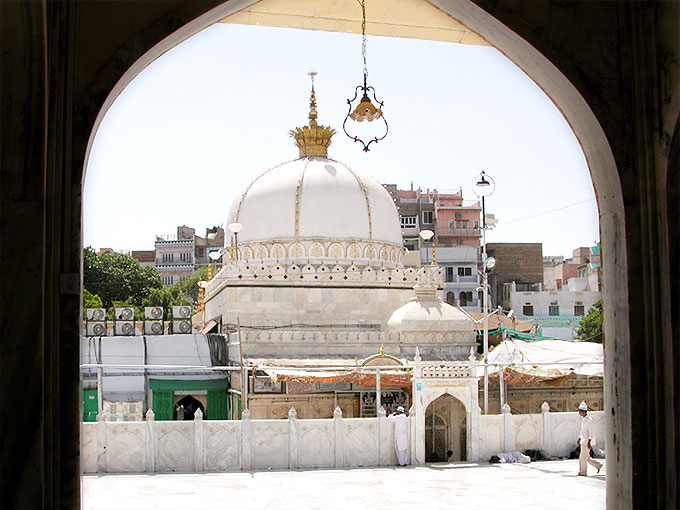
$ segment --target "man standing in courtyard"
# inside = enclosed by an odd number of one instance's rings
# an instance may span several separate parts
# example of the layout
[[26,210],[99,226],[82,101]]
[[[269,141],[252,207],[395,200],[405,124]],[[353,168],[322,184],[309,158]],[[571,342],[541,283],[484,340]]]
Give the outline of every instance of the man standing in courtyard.
[[394,423],[394,437],[396,454],[400,466],[406,465],[408,460],[408,419],[404,413],[404,409],[402,406],[398,406],[395,412],[386,418]]
[[591,444],[595,444],[594,428],[592,417],[588,416],[588,406],[583,400],[579,406],[579,413],[582,418],[581,428],[577,443],[580,447],[579,464],[579,476],[587,476],[587,465],[590,464],[596,468],[598,474],[603,465],[601,464],[590,457],[590,450]]

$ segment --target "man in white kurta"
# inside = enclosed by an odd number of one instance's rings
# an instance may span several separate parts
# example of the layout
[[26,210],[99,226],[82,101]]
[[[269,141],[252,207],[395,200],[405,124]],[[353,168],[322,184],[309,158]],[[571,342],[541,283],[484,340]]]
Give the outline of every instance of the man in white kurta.
[[387,417],[388,420],[394,422],[394,434],[395,448],[398,461],[401,466],[406,465],[408,461],[408,419],[404,413],[404,409],[402,406],[398,406],[396,412]]
[[588,408],[586,402],[582,402],[579,406],[579,413],[582,418],[581,428],[577,443],[580,447],[579,464],[579,476],[587,476],[587,465],[590,464],[596,467],[598,474],[603,465],[601,464],[590,457],[590,450],[591,444],[595,444],[593,418],[587,415]]

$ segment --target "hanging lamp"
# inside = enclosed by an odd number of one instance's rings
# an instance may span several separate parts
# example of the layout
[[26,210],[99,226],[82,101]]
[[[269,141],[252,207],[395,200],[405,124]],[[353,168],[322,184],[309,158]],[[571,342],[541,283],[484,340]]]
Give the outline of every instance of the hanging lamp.
[[[374,88],[368,85],[368,78],[366,48],[366,19],[365,0],[358,0],[362,10],[362,45],[363,67],[363,85],[356,86],[354,97],[347,100],[349,108],[348,113],[343,123],[343,129],[346,135],[354,141],[362,144],[365,152],[369,152],[369,147],[371,143],[376,143],[386,137],[388,132],[388,126],[382,111],[383,103],[377,99]],[[383,136],[375,136],[366,142],[358,136],[350,134],[347,128],[349,120],[350,128],[353,122],[361,122],[366,121],[370,123],[379,119],[382,119],[385,129]],[[361,98],[357,106],[353,106],[359,96],[361,91]],[[374,104],[369,96],[369,93],[373,96]]]

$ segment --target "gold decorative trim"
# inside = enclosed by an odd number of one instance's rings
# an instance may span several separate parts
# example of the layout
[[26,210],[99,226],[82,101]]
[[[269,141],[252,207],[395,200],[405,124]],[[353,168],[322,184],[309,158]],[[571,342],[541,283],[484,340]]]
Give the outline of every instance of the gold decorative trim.
[[300,204],[301,200],[302,188],[302,184],[306,170],[311,160],[307,159],[301,171],[297,181],[295,197],[295,237],[299,237]]
[[354,177],[357,181],[360,187],[363,192],[366,202],[367,210],[368,221],[369,231],[369,239],[373,240],[372,231],[372,218],[371,213],[370,202],[366,186],[365,185],[362,180],[354,170],[348,166],[343,164],[347,169]]
[[240,198],[237,206],[236,211],[235,217],[233,221],[239,221],[241,207],[246,196],[253,185],[261,178],[269,172],[279,167],[296,160],[290,160],[290,161],[283,163],[277,165],[266,170],[253,179],[243,191]]

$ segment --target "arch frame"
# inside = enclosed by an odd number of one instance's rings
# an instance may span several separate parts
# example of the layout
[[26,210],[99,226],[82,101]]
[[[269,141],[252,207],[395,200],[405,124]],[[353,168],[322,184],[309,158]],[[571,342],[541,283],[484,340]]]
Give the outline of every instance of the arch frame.
[[[596,193],[600,219],[605,319],[605,336],[617,341],[605,343],[605,365],[608,375],[605,381],[606,440],[609,448],[618,452],[607,459],[607,469],[610,474],[607,483],[607,497],[626,506],[632,501],[632,458],[625,454],[632,441],[631,426],[632,420],[630,362],[630,317],[629,311],[625,214],[620,179],[615,159],[606,135],[595,114],[577,89],[549,59],[490,14],[468,0],[426,0],[431,4],[480,35],[526,73],[547,95],[566,119],[579,142],[586,158]],[[166,51],[215,22],[239,10],[254,4],[257,0],[232,0],[210,10],[164,38],[131,65],[115,85],[99,111],[88,142],[85,160],[87,163],[95,134],[107,111],[124,88],[147,66]]]

